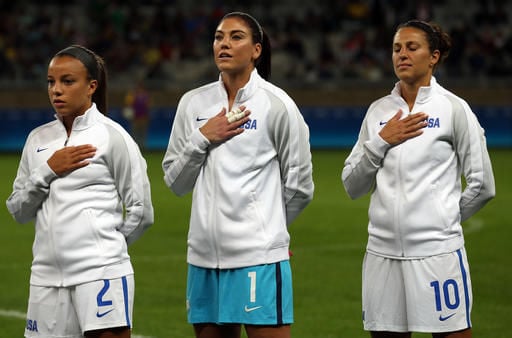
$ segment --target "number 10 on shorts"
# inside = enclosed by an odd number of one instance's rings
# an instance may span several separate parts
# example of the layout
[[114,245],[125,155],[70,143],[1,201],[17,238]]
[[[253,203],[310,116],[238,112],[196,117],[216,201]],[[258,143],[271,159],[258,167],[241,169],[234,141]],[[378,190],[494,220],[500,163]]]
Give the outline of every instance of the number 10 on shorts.
[[429,284],[434,290],[435,295],[436,309],[438,311],[442,311],[443,303],[448,309],[453,310],[459,307],[460,303],[459,289],[457,283],[454,279],[448,279],[442,283],[442,288],[440,281],[433,281]]

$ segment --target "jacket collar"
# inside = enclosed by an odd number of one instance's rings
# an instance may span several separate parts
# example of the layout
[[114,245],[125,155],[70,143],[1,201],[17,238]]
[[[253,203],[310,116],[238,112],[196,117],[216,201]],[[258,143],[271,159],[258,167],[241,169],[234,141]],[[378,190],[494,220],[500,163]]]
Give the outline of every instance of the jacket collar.
[[[421,103],[428,101],[428,100],[436,90],[439,85],[438,84],[435,77],[433,75],[430,80],[430,85],[428,86],[424,86],[419,88],[416,98],[416,102]],[[396,82],[394,87],[391,93],[392,95],[401,97],[400,82],[398,82],[400,81]]]
[[[95,103],[93,102],[90,108],[86,110],[84,114],[81,115],[76,117],[73,122],[72,130],[82,130],[86,129],[92,125],[96,122],[99,116],[104,116],[98,110]],[[62,122],[62,118],[57,114],[54,114],[55,118],[56,118]]]
[[[251,97],[252,97],[257,90],[261,81],[264,81],[258,73],[256,68],[254,68],[250,76],[249,81],[245,85],[245,86],[239,89],[236,96],[235,101],[241,103],[247,101]],[[219,73],[219,80],[218,82],[222,92],[223,92],[223,95],[227,95],[226,92],[223,81],[222,82],[222,77]]]

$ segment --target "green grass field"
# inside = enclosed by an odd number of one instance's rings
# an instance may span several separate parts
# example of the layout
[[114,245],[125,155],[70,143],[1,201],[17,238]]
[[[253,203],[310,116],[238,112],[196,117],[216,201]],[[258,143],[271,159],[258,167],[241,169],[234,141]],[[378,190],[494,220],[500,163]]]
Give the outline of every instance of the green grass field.
[[[292,327],[292,337],[297,338],[345,338],[370,337],[362,328],[360,299],[361,265],[366,242],[366,229],[368,196],[354,202],[347,197],[340,180],[340,174],[347,150],[327,151],[315,150],[313,155],[316,190],[313,202],[290,228],[292,240],[295,305],[295,323]],[[192,330],[186,321],[185,302],[186,266],[186,239],[191,195],[181,198],[175,197],[165,186],[160,164],[163,152],[146,153],[149,169],[155,213],[155,225],[129,249],[135,270],[136,288],[133,336],[138,337],[156,337],[160,338],[193,337]],[[512,338],[511,318],[512,308],[512,273],[508,247],[512,234],[512,224],[506,210],[512,207],[512,150],[492,150],[491,154],[497,187],[497,197],[465,224],[466,244],[473,282],[474,303],[472,317],[475,337]],[[26,306],[33,234],[33,225],[16,225],[3,205],[0,210],[0,338],[22,337],[25,323],[23,316]],[[10,193],[20,154],[1,154],[0,159],[0,176],[3,180],[0,190],[4,202]],[[429,337],[425,334],[417,334],[413,337]]]

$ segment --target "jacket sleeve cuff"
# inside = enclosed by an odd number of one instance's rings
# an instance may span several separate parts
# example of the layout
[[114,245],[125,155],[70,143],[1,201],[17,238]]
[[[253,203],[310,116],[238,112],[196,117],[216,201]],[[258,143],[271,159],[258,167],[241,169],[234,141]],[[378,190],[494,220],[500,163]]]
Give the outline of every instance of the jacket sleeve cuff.
[[47,162],[46,162],[40,166],[36,169],[34,171],[34,183],[39,186],[48,187],[53,180],[59,176],[49,167],[49,166]]
[[206,151],[208,147],[209,147],[211,143],[201,132],[198,127],[198,129],[194,130],[191,135],[191,142],[200,149]]
[[379,134],[377,136],[366,142],[365,145],[367,155],[371,162],[377,167],[379,166],[387,151],[391,146],[391,145],[384,140]]

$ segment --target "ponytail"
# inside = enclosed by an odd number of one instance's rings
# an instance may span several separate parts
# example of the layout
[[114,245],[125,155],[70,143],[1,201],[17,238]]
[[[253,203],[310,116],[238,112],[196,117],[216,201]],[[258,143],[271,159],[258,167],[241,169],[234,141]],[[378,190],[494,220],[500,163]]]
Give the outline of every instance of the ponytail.
[[429,49],[431,53],[437,50],[439,51],[440,55],[439,61],[436,66],[442,63],[448,57],[452,44],[451,39],[448,33],[444,32],[439,25],[419,20],[410,20],[398,26],[397,31],[401,28],[406,27],[413,27],[421,30],[425,32],[429,45]]
[[270,41],[268,35],[264,31],[261,26],[255,18],[248,14],[243,12],[232,12],[227,14],[222,18],[221,22],[227,18],[232,17],[236,17],[242,19],[248,26],[252,32],[252,38],[254,43],[260,43],[262,47],[260,56],[256,59],[254,63],[259,75],[266,80],[270,80],[271,70],[271,48]]
[[95,53],[89,49],[80,45],[72,45],[58,52],[55,56],[56,57],[67,55],[75,58],[82,62],[87,71],[88,79],[95,80],[98,82],[98,86],[92,96],[92,101],[96,104],[99,111],[106,115],[108,114],[107,84],[107,74],[106,65],[103,59]]

